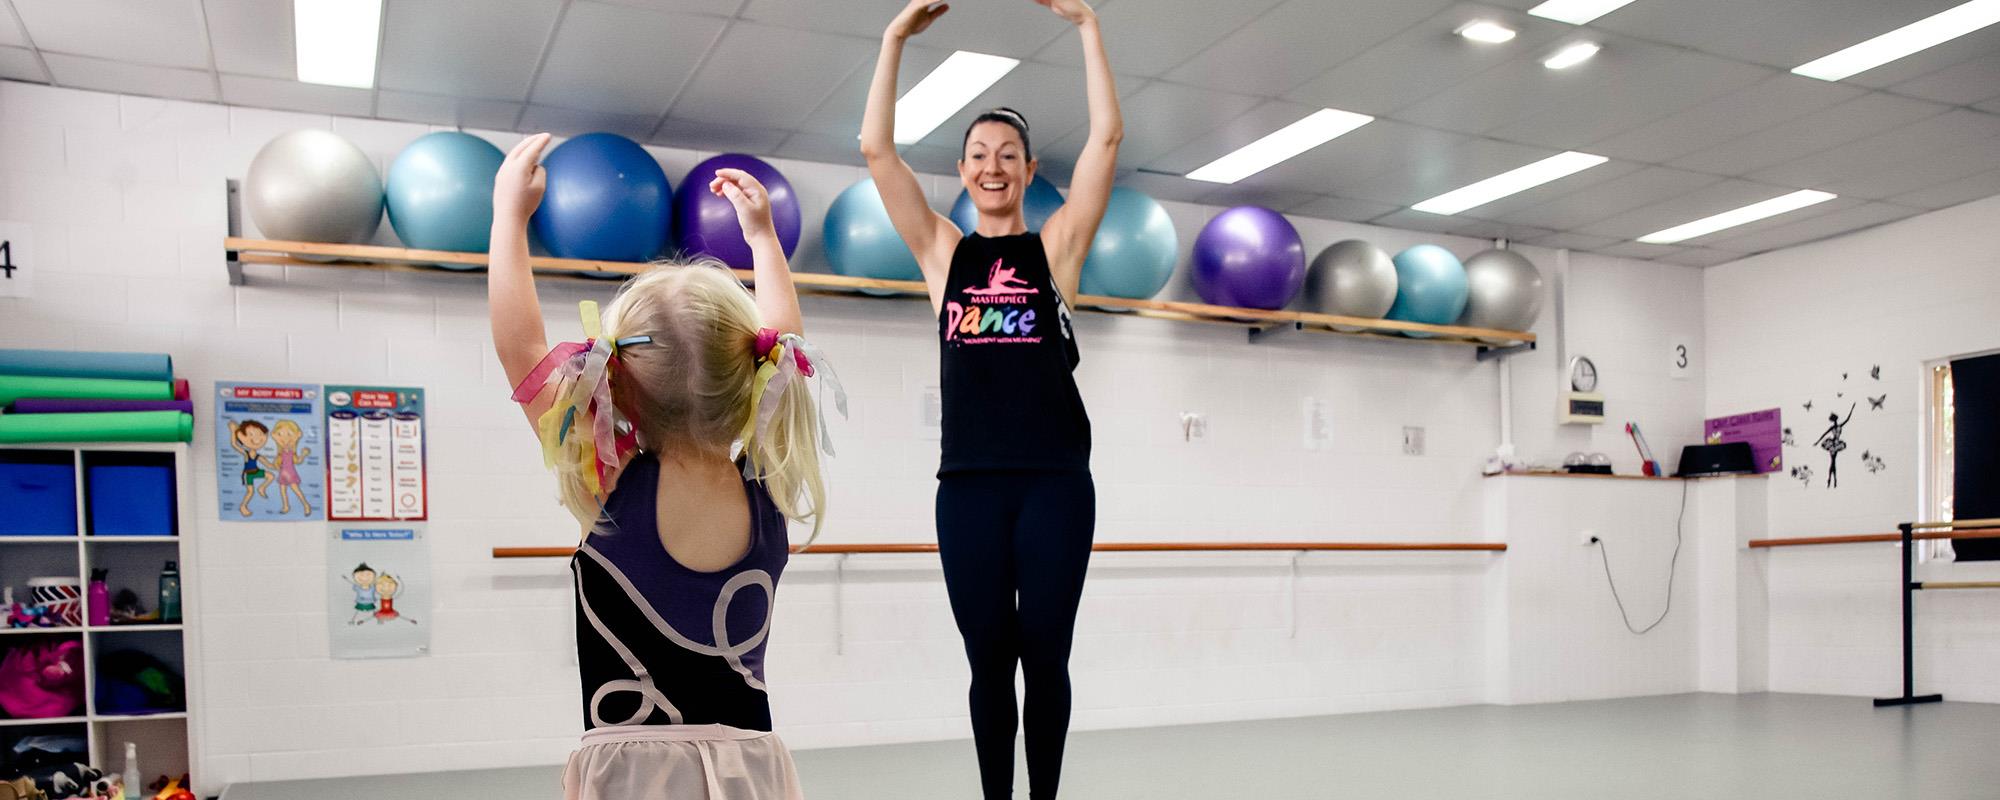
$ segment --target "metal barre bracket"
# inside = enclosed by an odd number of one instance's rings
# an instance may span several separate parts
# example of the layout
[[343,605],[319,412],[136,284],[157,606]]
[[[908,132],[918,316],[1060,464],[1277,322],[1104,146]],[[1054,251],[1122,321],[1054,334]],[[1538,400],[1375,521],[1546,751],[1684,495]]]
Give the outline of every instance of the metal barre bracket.
[[1483,362],[1528,351],[1533,351],[1537,349],[1535,340],[1512,345],[1497,347],[1483,345],[1477,348],[1475,357],[1478,362]]
[[1280,323],[1266,327],[1249,327],[1247,339],[1250,343],[1258,343],[1270,339],[1288,332],[1295,332],[1303,330],[1305,323],[1298,321],[1294,321],[1287,323]]

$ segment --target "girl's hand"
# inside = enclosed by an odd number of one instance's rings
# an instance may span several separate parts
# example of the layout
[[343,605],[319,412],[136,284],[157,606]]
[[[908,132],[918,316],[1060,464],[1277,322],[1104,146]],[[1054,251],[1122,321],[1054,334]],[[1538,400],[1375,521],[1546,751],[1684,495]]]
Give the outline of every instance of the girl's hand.
[[905,40],[924,31],[937,19],[949,10],[949,4],[932,0],[911,0],[884,31],[886,37]]
[[1094,10],[1083,0],[1034,0],[1037,4],[1048,8],[1072,24],[1081,25],[1090,20],[1095,18]]
[[728,200],[735,209],[738,221],[746,242],[764,236],[776,237],[771,217],[770,202],[767,190],[755,177],[740,169],[719,169],[709,185],[709,191]]
[[495,220],[524,226],[542,198],[546,183],[546,170],[539,164],[541,156],[551,138],[549,133],[539,133],[528,137],[517,143],[507,155],[496,176],[493,200]]

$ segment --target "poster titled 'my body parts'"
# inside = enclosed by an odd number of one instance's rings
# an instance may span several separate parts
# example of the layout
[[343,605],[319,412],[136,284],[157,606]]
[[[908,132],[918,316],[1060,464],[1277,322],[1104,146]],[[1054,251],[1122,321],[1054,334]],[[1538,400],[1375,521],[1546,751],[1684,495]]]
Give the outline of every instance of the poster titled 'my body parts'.
[[419,520],[427,518],[427,488],[423,390],[419,388],[329,385],[325,387],[326,404],[328,520]]
[[218,511],[221,520],[318,520],[325,516],[323,497],[325,470],[320,386],[312,385],[225,382],[217,382],[216,414]]

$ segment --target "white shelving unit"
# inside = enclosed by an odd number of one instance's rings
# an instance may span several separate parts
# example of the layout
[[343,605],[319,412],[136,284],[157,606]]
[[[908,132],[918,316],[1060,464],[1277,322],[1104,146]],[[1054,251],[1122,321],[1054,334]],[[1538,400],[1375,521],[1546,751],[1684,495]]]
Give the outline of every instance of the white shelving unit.
[[[197,552],[187,538],[195,531],[192,462],[187,444],[81,443],[0,445],[0,455],[30,451],[41,454],[69,453],[75,482],[78,535],[5,536],[6,516],[0,514],[0,563],[17,565],[0,570],[0,581],[15,585],[17,601],[28,602],[20,584],[25,574],[74,574],[86,593],[92,568],[113,564],[112,585],[134,588],[148,607],[157,607],[157,595],[147,590],[152,581],[132,581],[131,566],[143,558],[156,571],[166,559],[178,562],[181,581],[181,620],[171,623],[17,629],[0,628],[0,650],[23,636],[46,635],[80,638],[83,649],[85,704],[82,715],[37,719],[0,718],[0,738],[30,727],[84,732],[91,763],[112,773],[123,769],[124,742],[137,742],[141,768],[149,782],[163,774],[195,773],[201,728],[193,716],[203,707],[199,636],[196,631],[200,610]],[[174,477],[177,536],[92,535],[86,469],[94,454],[158,453],[169,458]],[[97,681],[100,657],[106,652],[127,647],[150,653],[180,670],[187,707],[179,711],[145,714],[102,714],[97,707]],[[193,782],[201,786],[201,775],[193,774]]]

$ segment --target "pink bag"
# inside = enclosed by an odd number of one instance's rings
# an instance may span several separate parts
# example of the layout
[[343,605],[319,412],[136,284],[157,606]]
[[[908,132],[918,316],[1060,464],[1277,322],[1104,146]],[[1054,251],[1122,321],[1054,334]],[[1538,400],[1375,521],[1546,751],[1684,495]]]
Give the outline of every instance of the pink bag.
[[0,657],[0,711],[13,718],[50,718],[67,716],[75,712],[83,703],[83,672],[81,642],[74,639],[48,639],[15,646]]

